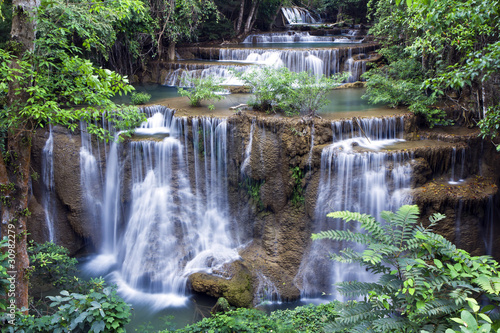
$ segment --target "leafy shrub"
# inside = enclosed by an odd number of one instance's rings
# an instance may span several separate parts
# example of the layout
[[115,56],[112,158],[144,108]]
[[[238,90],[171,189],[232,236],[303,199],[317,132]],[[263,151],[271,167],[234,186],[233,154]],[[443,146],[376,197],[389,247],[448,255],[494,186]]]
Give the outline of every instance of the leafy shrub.
[[252,70],[241,73],[236,73],[246,84],[251,87],[255,98],[249,102],[256,109],[271,112],[281,112],[288,116],[298,115],[300,114],[314,116],[317,111],[329,102],[325,95],[335,86],[346,79],[347,75],[346,73],[328,78],[322,76],[318,78],[306,72],[295,73],[284,67],[277,68],[265,66],[267,67],[256,67]]
[[151,95],[147,93],[143,92],[133,92],[131,96],[131,101],[133,105],[139,105],[146,104],[151,99]]
[[[178,333],[214,332],[221,333],[244,332],[251,333],[284,332],[293,332],[290,327],[276,321],[272,321],[264,312],[255,309],[239,308],[223,313],[218,313],[209,318],[205,318],[199,322],[174,331]],[[166,333],[169,331],[163,331],[160,333]]]
[[126,303],[117,295],[114,287],[105,287],[101,290],[92,290],[86,295],[64,291],[58,296],[50,296],[48,297],[52,302],[50,306],[56,308],[57,312],[50,316],[44,316],[37,318],[33,316],[24,316],[19,314],[16,318],[16,328],[10,326],[6,332],[26,333],[39,332],[45,333],[76,332],[109,332],[118,333],[125,332],[124,326],[130,321],[130,305]]
[[329,303],[317,305],[317,306],[311,304],[293,309],[273,311],[268,318],[272,321],[287,323],[293,328],[293,332],[322,332],[327,324],[335,320],[338,315],[336,308],[340,302],[335,301]]
[[31,242],[28,250],[28,254],[30,258],[31,272],[30,278],[38,282],[43,281],[43,283],[50,284],[55,287],[70,288],[70,284],[74,281],[73,277],[77,271],[76,265],[78,261],[74,258],[69,257],[69,252],[65,247],[57,245],[52,242],[48,242],[41,244]]
[[[491,137],[489,138],[493,139],[500,135],[500,105],[496,105],[496,106],[488,108],[488,111],[485,118],[481,120],[478,124],[481,131],[481,137],[484,138]],[[496,149],[500,152],[500,145],[496,145]]]
[[342,219],[346,222],[358,221],[365,233],[346,230],[331,230],[312,235],[313,240],[328,239],[338,241],[350,241],[364,245],[366,249],[362,252],[357,252],[349,248],[344,249],[338,254],[332,254],[332,259],[340,262],[355,263],[365,266],[368,271],[378,274],[378,282],[364,283],[355,281],[338,283],[339,292],[351,298],[363,297],[363,301],[350,301],[339,306],[339,316],[330,328],[335,331],[400,332],[442,332],[448,325],[457,325],[449,319],[465,309],[476,311],[477,302],[475,298],[484,295],[497,304],[500,299],[500,279],[499,264],[488,256],[473,257],[465,251],[457,248],[443,237],[432,232],[431,228],[445,216],[441,214],[435,214],[430,217],[430,226],[416,225],[419,214],[418,206],[407,205],[400,208],[396,213],[384,211],[380,214],[386,223],[377,222],[372,216],[344,211],[327,214],[329,217]]
[[[221,333],[244,332],[252,333],[283,332],[312,332],[321,332],[326,324],[334,320],[337,315],[335,308],[338,302],[333,302],[316,306],[310,305],[298,307],[292,310],[277,310],[268,315],[260,310],[241,308],[222,313],[218,313],[209,318],[206,318],[199,322],[174,331],[178,333],[213,332]],[[160,333],[167,333],[167,330]]]
[[[225,96],[220,94],[226,90],[220,84],[222,83],[221,79],[215,78],[211,76],[200,78],[193,77],[186,79],[185,77],[182,81],[182,84],[186,86],[193,85],[193,88],[178,88],[178,93],[182,96],[188,97],[191,106],[200,106],[202,100],[220,100],[225,98]],[[208,108],[212,109],[215,107],[211,104]]]
[[438,99],[437,92],[427,95],[422,87],[422,83],[424,76],[419,64],[414,59],[401,59],[381,68],[374,68],[363,74],[363,78],[367,80],[367,90],[364,96],[371,104],[384,103],[391,107],[408,106],[411,111],[415,113],[424,115],[431,127],[437,124],[445,125],[450,124],[450,121],[446,120],[444,111],[434,107]]

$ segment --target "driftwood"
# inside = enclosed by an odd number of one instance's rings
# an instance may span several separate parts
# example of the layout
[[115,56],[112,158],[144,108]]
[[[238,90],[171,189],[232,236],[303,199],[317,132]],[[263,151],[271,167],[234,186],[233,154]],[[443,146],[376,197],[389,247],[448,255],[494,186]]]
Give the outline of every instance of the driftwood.
[[239,104],[239,105],[228,108],[231,110],[236,110],[244,107],[248,107],[248,104]]
[[368,141],[370,144],[371,142],[370,140],[364,131],[360,123],[358,118],[357,117],[353,117],[353,118],[356,122],[361,132]]

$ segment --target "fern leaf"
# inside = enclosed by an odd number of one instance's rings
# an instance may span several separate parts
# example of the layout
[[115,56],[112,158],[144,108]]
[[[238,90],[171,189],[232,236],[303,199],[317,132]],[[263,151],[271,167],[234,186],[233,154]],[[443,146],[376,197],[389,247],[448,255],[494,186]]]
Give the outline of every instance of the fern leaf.
[[343,211],[338,211],[327,214],[327,217],[335,218],[339,218],[347,222],[354,221],[358,221],[361,225],[361,227],[367,231],[373,238],[380,242],[388,243],[388,240],[384,230],[379,222],[373,217],[369,215],[365,214],[361,214],[357,212]]

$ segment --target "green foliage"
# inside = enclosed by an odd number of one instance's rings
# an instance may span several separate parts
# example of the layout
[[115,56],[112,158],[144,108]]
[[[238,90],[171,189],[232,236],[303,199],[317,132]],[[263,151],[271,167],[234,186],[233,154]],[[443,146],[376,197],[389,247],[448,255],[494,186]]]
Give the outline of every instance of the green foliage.
[[[497,105],[489,108],[484,119],[481,120],[478,124],[481,131],[480,135],[484,138],[490,137],[492,140],[500,135],[500,105]],[[500,145],[496,145],[496,149],[500,151]]]
[[380,214],[385,223],[378,222],[370,215],[348,212],[338,212],[327,214],[333,218],[340,218],[346,222],[358,221],[365,233],[346,230],[331,230],[312,235],[313,239],[328,239],[338,241],[347,241],[363,244],[366,249],[359,253],[348,247],[337,254],[331,254],[333,260],[349,263],[357,263],[365,267],[368,271],[379,274],[378,281],[373,283],[351,282],[342,282],[338,284],[338,291],[348,297],[364,297],[360,302],[350,301],[339,307],[340,316],[331,326],[332,330],[339,331],[346,329],[350,332],[412,332],[424,329],[432,332],[443,331],[446,326],[452,324],[449,319],[464,309],[475,310],[476,299],[483,295],[497,303],[500,299],[500,281],[499,264],[488,256],[473,257],[465,251],[457,248],[443,237],[432,232],[431,228],[445,216],[437,213],[430,217],[430,226],[416,225],[419,214],[418,206],[402,206],[396,213],[384,211]]
[[[264,312],[254,309],[239,308],[225,313],[218,313],[209,318],[205,318],[201,321],[192,325],[189,325],[182,329],[175,331],[179,333],[214,332],[221,333],[244,332],[266,333],[271,331],[276,332],[292,332],[289,328],[283,328],[281,323],[269,320],[269,318]],[[168,331],[163,331],[160,333],[165,333]]]
[[[193,88],[178,88],[178,93],[182,96],[188,97],[191,106],[200,106],[202,100],[220,100],[225,98],[225,96],[221,94],[225,92],[225,88],[220,85],[222,80],[211,76],[206,77],[200,78],[191,77],[193,78],[183,79],[182,84],[186,86],[193,85]],[[213,104],[212,108],[209,109],[213,109]]]
[[199,40],[209,40],[207,41],[216,40],[221,40],[231,38],[235,36],[234,28],[232,22],[224,16],[216,20],[216,14],[212,13],[209,18],[209,19],[201,23],[199,27],[196,31]]
[[[52,302],[50,306],[57,309],[56,313],[50,316],[43,316],[39,318],[20,315],[16,317],[16,333],[28,333],[41,332],[45,333],[70,332],[117,332],[115,333],[125,332],[124,326],[130,321],[130,305],[124,302],[117,294],[115,288],[109,287],[105,287],[101,290],[92,290],[86,295],[75,293],[70,293],[64,290],[57,296],[47,296]],[[14,332],[12,325],[6,332]]]
[[295,73],[285,67],[275,68],[266,66],[264,67],[255,67],[253,70],[242,73],[236,73],[244,82],[244,83],[252,88],[254,99],[248,103],[256,109],[269,112],[278,112],[283,113],[287,116],[300,115],[305,115],[314,116],[317,111],[329,102],[325,95],[334,87],[346,79],[347,75],[346,73],[327,78],[323,76],[319,78],[313,76],[306,72]]
[[[417,105],[412,102],[403,104],[411,106],[412,111],[424,113],[432,123],[435,118],[442,119],[438,111],[427,103],[421,103],[427,96],[436,99],[447,99],[456,105],[461,111],[466,124],[471,125],[470,117],[481,118],[483,109],[499,102],[495,97],[489,98],[484,89],[494,83],[494,76],[500,74],[500,44],[499,40],[500,14],[500,2],[496,0],[479,1],[475,0],[460,1],[452,0],[435,1],[421,0],[402,1],[403,6],[395,6],[393,2],[388,0],[370,1],[369,5],[376,20],[371,32],[378,36],[384,36],[383,44],[387,47],[403,47],[397,59],[387,59],[391,62],[406,59],[410,59],[421,65],[422,80],[413,83],[424,83],[417,89],[411,89],[417,93],[418,89],[423,97],[416,97]],[[404,96],[405,84],[401,82],[398,87]],[[409,80],[397,77],[389,77],[390,81]],[[381,89],[372,91],[376,95],[384,93],[382,85]],[[457,100],[457,95],[462,97]]]
[[269,316],[270,320],[278,322],[286,323],[293,328],[293,332],[309,332],[313,333],[318,332],[322,332],[327,324],[335,320],[338,315],[336,308],[340,302],[335,301],[329,303],[317,305],[317,306],[311,304],[287,310],[277,310],[272,312]]
[[3,2],[5,1],[0,1],[0,48],[5,48],[8,41],[11,29],[12,21],[12,5],[11,1]]
[[77,271],[76,265],[78,260],[69,256],[69,252],[65,247],[57,245],[51,242],[47,242],[42,244],[31,242],[28,250],[28,254],[30,258],[31,273],[30,278],[40,281],[40,278],[44,283],[51,284],[57,288],[61,287],[66,288],[70,287],[70,284],[74,281],[73,276]]
[[151,95],[147,93],[143,92],[133,92],[131,96],[131,101],[133,105],[139,105],[146,104],[151,99]]
[[260,210],[264,209],[263,203],[260,196],[260,190],[261,186],[265,183],[265,180],[259,181],[261,180],[255,180],[251,178],[246,177],[243,181],[239,183],[239,186],[247,191],[248,195],[252,198],[255,203]]
[[[310,305],[296,308],[292,310],[277,310],[268,315],[256,309],[252,309],[240,308],[223,313],[218,313],[209,318],[206,318],[199,322],[181,329],[176,330],[177,333],[213,332],[222,333],[245,332],[252,333],[267,332],[307,332],[314,333],[323,331],[325,324],[334,320],[338,314],[335,310],[336,302],[316,306]],[[160,333],[166,333],[170,331],[166,330]]]
[[[80,120],[88,121],[89,125],[87,130],[101,139],[109,139],[113,137],[107,131],[98,126],[102,118],[106,119],[118,129],[129,129],[135,127],[143,121],[145,116],[133,107],[121,107],[114,104],[110,98],[116,94],[133,91],[133,87],[129,85],[127,79],[112,71],[100,68],[95,68],[91,62],[82,58],[69,56],[65,53],[61,53],[59,59],[49,58],[30,58],[27,54],[25,59],[17,59],[7,52],[0,49],[0,89],[6,92],[9,88],[8,82],[18,81],[14,94],[27,94],[27,100],[17,99],[8,107],[0,110],[0,127],[12,129],[21,127],[24,122],[29,121],[41,127],[48,123],[67,127],[72,130],[76,129]],[[20,68],[10,68],[9,63],[15,60]],[[84,107],[72,107],[83,103]],[[29,85],[33,80],[35,84]]]
[[450,319],[452,320],[460,325],[459,328],[460,330],[448,328],[444,333],[488,333],[493,332],[500,333],[500,329],[495,330],[492,326],[493,323],[489,316],[482,312],[483,311],[479,312],[479,305],[476,303],[471,305],[471,308],[475,308],[473,313],[466,310],[463,310],[460,315],[460,318],[455,317]]
[[8,273],[9,261],[7,248],[8,246],[8,241],[7,237],[0,240],[0,309],[3,313],[9,304],[7,294],[9,287],[8,287],[10,283],[7,279],[10,277]]
[[291,203],[298,207],[299,207],[303,205],[305,201],[304,195],[304,191],[302,185],[302,181],[304,177],[304,172],[298,166],[294,166],[296,167],[291,168],[292,174],[292,178],[294,181],[294,187],[293,189]]
[[441,110],[433,106],[437,101],[436,93],[432,93],[428,97],[423,89],[422,84],[424,76],[419,64],[414,59],[405,58],[392,62],[388,65],[381,68],[375,68],[364,74],[363,78],[367,79],[367,90],[363,98],[367,98],[371,104],[384,103],[391,107],[406,106],[415,113],[419,113],[424,115],[431,127],[437,124],[445,125],[450,123],[445,118],[446,114]]

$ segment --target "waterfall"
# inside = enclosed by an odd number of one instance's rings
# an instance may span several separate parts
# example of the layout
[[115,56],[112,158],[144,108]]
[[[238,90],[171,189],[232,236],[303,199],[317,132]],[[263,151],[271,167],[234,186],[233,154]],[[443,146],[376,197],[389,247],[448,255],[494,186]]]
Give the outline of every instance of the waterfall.
[[211,76],[214,77],[221,78],[224,85],[243,85],[242,81],[235,77],[234,71],[241,72],[245,70],[245,66],[210,64],[206,64],[201,66],[183,66],[170,71],[166,76],[163,85],[170,86],[193,86],[189,79],[193,77],[202,77],[202,78]]
[[258,284],[256,290],[255,295],[258,304],[264,304],[270,302],[276,302],[281,303],[279,291],[274,283],[266,276],[260,272],[258,272],[257,275]]
[[241,166],[241,174],[243,175],[248,173],[248,170],[245,169],[247,169],[250,162],[252,147],[254,131],[256,119],[252,119],[252,120],[249,137],[249,141],[247,146],[245,150],[245,153],[244,160]]
[[269,65],[279,67],[284,66],[292,71],[297,72],[306,71],[310,69],[313,63],[318,65],[320,60],[323,66],[321,73],[327,77],[340,71],[340,62],[339,49],[294,50],[277,50],[255,49],[235,49],[225,48],[219,50],[219,59],[222,61],[228,61]]
[[[405,152],[386,153],[382,152],[368,152],[356,153],[352,148],[353,142],[368,147],[380,147],[381,143],[395,142],[401,133],[396,130],[399,119],[396,117],[384,119],[370,119],[358,121],[372,141],[368,143],[366,138],[355,132],[353,122],[347,122],[345,126],[338,122],[331,123],[335,142],[323,149],[321,157],[321,172],[314,218],[314,232],[333,229],[342,230],[348,227],[339,220],[335,220],[325,217],[329,212],[344,210],[366,213],[378,218],[382,210],[393,210],[412,201],[409,192],[412,168],[409,163],[411,156]],[[336,282],[354,280],[369,281],[371,277],[356,265],[346,265],[330,261],[327,257],[329,252],[337,251],[346,246],[342,244],[337,248],[325,242],[313,242],[308,253],[303,259],[295,282],[300,286],[303,296],[307,297],[332,292],[331,285]],[[326,269],[328,273],[322,274],[317,273]],[[337,294],[334,298],[340,299]]]
[[[187,120],[173,116],[173,110],[157,106],[143,109],[149,118],[137,129],[133,139],[121,148],[119,144],[113,144],[107,158],[102,215],[103,225],[103,241],[99,257],[88,264],[88,270],[104,272],[103,266],[112,271],[113,280],[118,286],[119,292],[127,299],[135,299],[140,302],[150,302],[153,309],[184,304],[187,299],[185,288],[188,276],[195,272],[220,272],[224,264],[239,258],[235,248],[239,245],[236,236],[232,234],[233,222],[230,217],[227,184],[227,121],[213,118],[196,118],[192,120],[193,145],[187,145]],[[130,197],[123,206],[123,195],[120,190],[122,184],[131,188]],[[128,154],[119,153],[128,149]]]
[[48,235],[48,240],[51,242],[55,242],[55,234],[54,221],[56,213],[55,209],[54,180],[54,172],[53,149],[54,140],[52,130],[52,125],[49,128],[49,137],[46,142],[42,151],[42,164],[41,168],[42,172],[43,192],[43,199],[42,205],[45,212],[45,220],[47,225]]
[[489,196],[485,211],[485,217],[483,230],[485,230],[483,234],[485,247],[485,254],[493,256],[494,236],[495,210],[494,196]]
[[84,122],[80,122],[81,134],[80,163],[80,175],[84,207],[88,218],[94,221],[94,225],[100,225],[101,220],[100,219],[101,205],[102,205],[100,193],[102,193],[102,182],[101,171],[97,163],[97,160],[93,153],[92,141],[91,136],[86,129],[88,125]]
[[282,7],[281,9],[284,17],[290,25],[297,24],[317,23],[317,20],[312,16],[308,10],[304,8],[296,7],[288,8]]
[[452,151],[451,160],[451,169],[450,173],[451,175],[449,180],[448,183],[452,185],[460,184],[460,183],[464,182],[465,168],[465,148],[461,148],[461,152],[460,157],[461,158],[460,165],[460,173],[458,177],[456,175],[457,153],[457,148],[453,147]]
[[252,34],[246,37],[242,44],[254,44],[277,43],[334,43],[357,43],[361,41],[357,40],[346,38],[339,39],[332,36],[311,36],[308,32],[290,31],[288,32],[281,32],[262,34]]
[[366,71],[366,61],[362,60],[354,60],[353,56],[349,58],[345,63],[344,68],[345,66],[344,71],[345,71],[351,74],[350,75],[347,81],[350,82],[355,82],[360,80],[361,79],[361,75],[365,73]]

